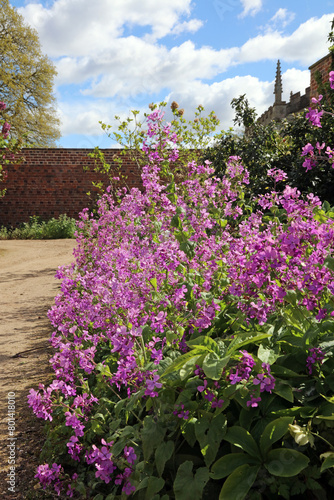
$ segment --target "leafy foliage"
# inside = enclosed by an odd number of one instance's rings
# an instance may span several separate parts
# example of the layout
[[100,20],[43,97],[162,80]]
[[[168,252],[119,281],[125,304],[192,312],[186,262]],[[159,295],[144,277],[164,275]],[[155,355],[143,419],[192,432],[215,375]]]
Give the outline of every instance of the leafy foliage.
[[[97,147],[89,156],[94,159],[94,171],[108,176],[108,185],[101,181],[93,182],[94,187],[98,188],[101,194],[105,192],[107,187],[113,185],[114,192],[121,186],[127,186],[126,178],[122,172],[122,163],[129,157],[132,164],[137,166],[138,174],[141,175],[142,169],[146,163],[147,157],[143,149],[144,143],[148,144],[151,140],[147,135],[147,119],[150,114],[146,111],[141,119],[138,110],[132,110],[129,117],[122,121],[118,115],[114,117],[119,123],[117,131],[112,131],[112,126],[100,122],[102,129],[106,132],[107,136],[118,144],[120,148],[119,153],[114,155],[114,161],[112,165],[108,164],[105,160],[103,152]],[[171,105],[172,119],[170,125],[170,135],[177,137],[178,161],[174,166],[173,172],[177,180],[183,179],[185,167],[190,161],[197,161],[202,151],[206,149],[214,138],[218,139],[222,133],[215,132],[219,122],[214,112],[210,112],[208,116],[203,115],[204,107],[200,104],[195,111],[194,120],[187,120],[183,117],[184,109],[180,109],[178,104],[174,101]],[[153,103],[149,105],[150,113],[167,107],[167,102],[162,102],[158,105]],[[163,157],[168,155],[168,145],[161,146],[157,141],[157,152]],[[86,172],[90,167],[85,167]]]
[[334,107],[334,90],[330,88],[329,83],[323,83],[320,77],[319,84],[319,93],[324,95],[323,115],[321,123],[322,127],[313,127],[307,118],[307,110],[295,115],[291,115],[288,120],[284,120],[280,123],[272,122],[267,125],[257,123],[255,109],[250,107],[244,94],[237,99],[233,99],[231,104],[236,109],[235,123],[246,127],[246,133],[242,135],[229,131],[213,147],[206,151],[203,158],[212,161],[217,175],[224,175],[229,157],[238,155],[249,172],[250,180],[246,193],[249,197],[253,197],[277,187],[281,188],[285,185],[281,182],[277,184],[273,179],[267,176],[268,169],[278,168],[287,174],[289,186],[297,188],[304,195],[312,193],[334,205],[334,196],[332,187],[334,182],[334,170],[328,167],[328,161],[324,158],[306,175],[303,166],[302,148],[308,143],[315,144],[325,142],[328,146],[332,145],[334,134],[334,124],[330,113]]
[[259,197],[259,209],[248,204],[245,195],[250,176],[237,157],[230,157],[224,177],[216,178],[212,166],[189,161],[179,182],[175,182],[174,167],[178,160],[177,139],[157,108],[148,117],[147,141],[142,142],[147,161],[142,169],[143,193],[136,189],[115,198],[110,187],[100,200],[97,220],[85,209],[80,217],[75,264],[57,271],[63,285],[49,316],[55,330],[50,341],[56,350],[51,362],[56,377],[49,386],[30,391],[29,403],[37,416],[48,421],[48,436],[37,475],[44,489],[52,486],[59,494],[103,500],[131,497],[138,500],[249,499],[268,500],[312,495],[320,499],[333,492],[334,346],[334,208],[313,196],[304,199],[291,186]]
[[7,108],[3,117],[11,124],[10,137],[19,140],[24,139],[27,144],[39,147],[47,147],[55,145],[54,141],[60,137],[59,122],[54,107],[55,99],[53,93],[53,83],[56,72],[54,65],[46,56],[42,54],[37,32],[25,23],[22,16],[10,4],[8,0],[0,0],[0,42],[1,46],[0,59],[0,100],[6,102]]
[[47,221],[42,221],[39,217],[35,216],[30,217],[29,223],[23,223],[20,228],[8,229],[4,227],[0,228],[0,240],[11,239],[51,239],[74,238],[74,234],[76,229],[76,221],[73,219],[66,216],[66,214],[61,214],[58,219],[52,218]]

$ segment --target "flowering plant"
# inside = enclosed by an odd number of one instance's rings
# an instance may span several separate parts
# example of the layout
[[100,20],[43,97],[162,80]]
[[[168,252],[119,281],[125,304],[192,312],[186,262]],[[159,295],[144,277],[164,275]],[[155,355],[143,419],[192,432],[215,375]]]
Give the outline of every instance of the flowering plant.
[[[54,484],[55,490],[71,496],[109,500],[123,497],[182,500],[207,498],[242,499],[261,491],[262,498],[287,497],[334,486],[329,456],[321,466],[320,455],[331,451],[334,437],[328,422],[334,417],[334,368],[332,331],[334,326],[334,219],[323,210],[319,199],[311,194],[304,200],[296,188],[289,187],[260,196],[254,210],[244,202],[244,189],[250,179],[238,156],[230,157],[225,177],[216,178],[210,163],[188,162],[183,179],[175,183],[173,167],[178,160],[177,136],[158,108],[147,116],[148,129],[142,144],[147,161],[142,170],[143,191],[122,189],[115,198],[109,188],[100,200],[97,219],[84,209],[79,223],[74,265],[58,269],[57,276],[63,284],[49,315],[54,331],[50,340],[56,352],[50,361],[56,376],[51,385],[30,391],[29,403],[38,417],[48,420],[49,432],[43,455],[47,463],[39,467],[37,476],[44,487]],[[316,429],[315,450],[302,441],[296,442],[290,432],[306,426],[310,420]],[[276,168],[267,174],[281,181],[284,174]],[[326,480],[319,481],[321,468]]]
[[[3,167],[7,165],[12,164],[15,159],[15,155],[21,147],[21,142],[14,139],[9,138],[9,133],[11,126],[5,119],[1,119],[1,114],[6,108],[6,104],[0,100],[0,150],[1,148],[0,156],[0,182],[5,181],[7,176],[7,172]],[[6,190],[0,190],[0,198],[5,195]],[[16,163],[21,160],[16,159]]]

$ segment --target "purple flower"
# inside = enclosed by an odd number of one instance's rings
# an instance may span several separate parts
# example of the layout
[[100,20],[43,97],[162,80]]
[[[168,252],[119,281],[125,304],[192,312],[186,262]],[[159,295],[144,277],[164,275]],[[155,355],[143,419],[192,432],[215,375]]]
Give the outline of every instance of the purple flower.
[[157,389],[158,389],[162,387],[162,383],[158,382],[159,378],[160,379],[159,375],[153,375],[153,379],[147,379],[146,382],[146,386],[145,395],[148,396],[153,397],[157,397],[158,395],[158,393],[154,390]]
[[134,448],[132,447],[127,447],[127,445],[124,449],[124,456],[129,464],[132,465],[135,461],[137,458],[136,453],[135,455]]
[[310,153],[313,153],[314,149],[314,148],[311,143],[308,143],[302,148],[302,152],[301,156],[304,156]]
[[241,354],[243,354],[239,364],[237,366],[234,373],[231,371],[229,376],[230,384],[234,385],[242,380],[248,380],[250,376],[253,367],[256,363],[252,356],[246,351],[240,351]]
[[316,109],[309,108],[309,112],[306,115],[306,119],[307,119],[315,126],[322,128],[321,121],[320,121],[322,116],[324,112],[323,110],[319,111]]
[[250,400],[248,402],[247,400],[247,404],[248,408],[249,406],[253,407],[257,407],[259,402],[261,401],[261,397],[257,397],[257,398],[252,395]]
[[309,374],[312,374],[313,369],[313,365],[318,362],[321,365],[324,359],[325,355],[321,350],[320,348],[310,348],[309,351],[309,355],[306,360],[306,366],[309,372]]
[[331,89],[334,89],[334,71],[331,71],[329,74],[329,80]]
[[[184,404],[179,404],[181,405],[176,405],[176,409],[173,412],[174,415],[181,419],[187,420],[189,417],[189,410],[184,410],[185,407]],[[181,410],[179,409],[180,407],[181,409]]]
[[3,110],[7,109],[6,108],[6,104],[2,101],[0,101],[0,111]]
[[2,127],[2,131],[1,132],[4,138],[6,139],[8,136],[9,131],[11,127],[11,125],[9,123],[5,122]]
[[274,178],[275,182],[281,181],[282,180],[286,180],[288,177],[286,173],[282,170],[277,168],[274,168],[267,171],[267,175]]
[[83,446],[79,444],[78,443],[79,439],[75,436],[71,436],[71,437],[68,443],[67,442],[68,452],[71,455],[74,460],[80,461],[79,455],[81,452],[83,448]]

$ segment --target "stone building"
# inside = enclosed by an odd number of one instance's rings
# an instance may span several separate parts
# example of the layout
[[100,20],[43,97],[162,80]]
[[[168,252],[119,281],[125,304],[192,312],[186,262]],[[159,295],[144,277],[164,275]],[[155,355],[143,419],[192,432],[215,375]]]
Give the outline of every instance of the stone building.
[[278,59],[277,65],[275,82],[274,93],[275,97],[274,104],[267,109],[258,119],[258,123],[265,125],[273,121],[279,122],[293,113],[297,113],[310,105],[310,95],[311,87],[305,88],[305,94],[301,95],[300,92],[294,93],[291,92],[289,102],[283,101],[282,96],[283,91],[281,69],[280,62]]
[[272,121],[276,121],[278,122],[285,118],[287,118],[293,113],[297,113],[310,106],[311,98],[317,95],[317,88],[316,75],[319,71],[324,81],[328,80],[328,74],[333,68],[333,56],[331,52],[313,64],[309,67],[310,73],[310,86],[305,89],[305,94],[301,95],[300,92],[294,93],[291,92],[289,102],[282,101],[282,96],[283,88],[280,61],[278,60],[277,65],[274,92],[275,97],[274,104],[267,109],[258,119],[258,123],[265,125]]

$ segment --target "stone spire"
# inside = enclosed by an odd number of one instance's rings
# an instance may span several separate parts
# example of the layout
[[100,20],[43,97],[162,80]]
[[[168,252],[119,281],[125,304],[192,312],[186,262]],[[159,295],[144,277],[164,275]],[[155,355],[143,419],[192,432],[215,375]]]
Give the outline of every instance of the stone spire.
[[276,73],[275,86],[274,92],[275,96],[275,104],[279,104],[282,103],[282,94],[283,90],[282,85],[281,71],[280,60],[278,60],[277,65]]

